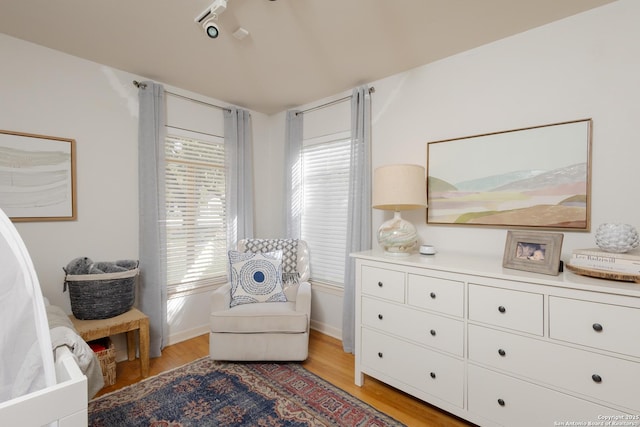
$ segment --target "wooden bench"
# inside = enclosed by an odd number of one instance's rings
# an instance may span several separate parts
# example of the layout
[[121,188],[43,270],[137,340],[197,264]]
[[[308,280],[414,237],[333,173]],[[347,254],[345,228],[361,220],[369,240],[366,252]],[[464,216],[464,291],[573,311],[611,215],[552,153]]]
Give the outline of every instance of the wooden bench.
[[136,356],[136,344],[135,331],[138,330],[139,340],[140,367],[142,377],[147,377],[149,374],[149,318],[135,307],[127,312],[117,316],[107,319],[81,320],[77,319],[72,315],[69,316],[75,328],[80,336],[86,341],[90,341],[122,333],[126,333],[127,339],[127,346],[128,360],[135,360]]

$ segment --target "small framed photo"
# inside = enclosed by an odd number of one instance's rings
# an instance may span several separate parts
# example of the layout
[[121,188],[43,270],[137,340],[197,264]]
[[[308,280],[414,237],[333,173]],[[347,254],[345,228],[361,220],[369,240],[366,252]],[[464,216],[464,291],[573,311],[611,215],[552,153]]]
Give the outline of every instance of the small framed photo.
[[502,267],[551,275],[558,275],[560,271],[560,260],[563,237],[563,233],[543,233],[519,231],[508,231],[505,247]]

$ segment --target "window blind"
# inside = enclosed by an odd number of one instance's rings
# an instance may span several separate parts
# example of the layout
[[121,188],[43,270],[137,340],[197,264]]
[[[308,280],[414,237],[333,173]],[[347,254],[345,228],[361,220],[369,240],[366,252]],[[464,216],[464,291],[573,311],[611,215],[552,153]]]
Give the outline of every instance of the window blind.
[[310,259],[313,279],[342,286],[344,275],[346,247],[350,161],[350,136],[347,132],[308,140],[303,142],[302,165],[303,210],[301,218],[301,238],[306,240],[312,252]]
[[168,128],[165,146],[166,168],[166,249],[168,294],[192,290],[199,287],[220,283],[226,280],[226,208],[225,189],[224,138],[176,129]]

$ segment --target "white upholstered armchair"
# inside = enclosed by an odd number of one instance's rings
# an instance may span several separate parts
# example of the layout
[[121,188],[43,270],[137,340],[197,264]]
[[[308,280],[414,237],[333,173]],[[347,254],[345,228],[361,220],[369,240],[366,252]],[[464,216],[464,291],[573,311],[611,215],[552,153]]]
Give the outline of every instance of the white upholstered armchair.
[[[242,302],[235,287],[232,295],[232,283],[227,283],[213,292],[210,319],[210,357],[214,360],[245,361],[302,361],[307,358],[308,350],[311,303],[311,288],[308,281],[310,273],[308,248],[305,241],[290,239],[247,239],[239,242],[237,258],[239,267],[234,268],[234,254],[230,254],[233,282],[237,283],[246,275],[239,270],[249,270],[252,277],[258,277],[262,280],[262,272],[243,267],[242,260],[255,254],[270,256],[273,251],[282,251],[283,292],[286,299],[281,296],[270,297],[269,302]],[[237,287],[238,291],[245,291]]]

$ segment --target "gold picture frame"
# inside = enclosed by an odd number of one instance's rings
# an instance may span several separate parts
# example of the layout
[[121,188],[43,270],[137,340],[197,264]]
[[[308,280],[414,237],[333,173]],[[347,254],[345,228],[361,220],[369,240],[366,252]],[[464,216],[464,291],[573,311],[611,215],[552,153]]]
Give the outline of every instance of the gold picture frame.
[[437,141],[427,143],[427,224],[433,224],[550,230],[590,231],[591,191],[591,163],[592,119],[578,120]]
[[75,144],[74,139],[34,134],[4,130],[0,130],[0,180],[0,206],[10,219],[15,222],[77,220],[76,203]]
[[562,244],[564,235],[561,233],[544,233],[520,231],[508,231],[506,241],[503,259],[503,267],[507,268],[551,275],[559,275],[561,262],[560,260]]

